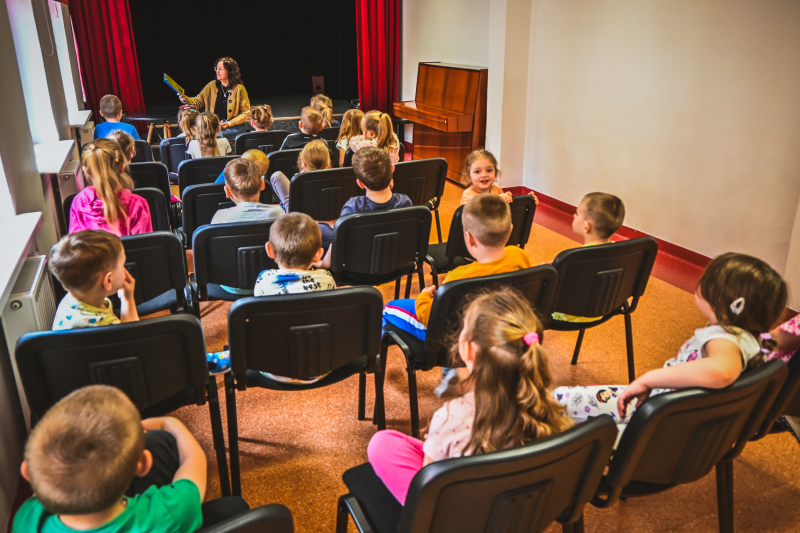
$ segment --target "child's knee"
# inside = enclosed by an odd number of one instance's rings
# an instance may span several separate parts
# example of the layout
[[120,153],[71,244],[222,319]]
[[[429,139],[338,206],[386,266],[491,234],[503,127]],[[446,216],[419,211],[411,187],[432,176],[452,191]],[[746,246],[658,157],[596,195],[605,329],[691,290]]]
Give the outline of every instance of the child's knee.
[[372,462],[376,459],[386,454],[387,451],[395,447],[398,441],[406,436],[395,430],[383,430],[377,432],[370,440],[367,451],[369,461]]

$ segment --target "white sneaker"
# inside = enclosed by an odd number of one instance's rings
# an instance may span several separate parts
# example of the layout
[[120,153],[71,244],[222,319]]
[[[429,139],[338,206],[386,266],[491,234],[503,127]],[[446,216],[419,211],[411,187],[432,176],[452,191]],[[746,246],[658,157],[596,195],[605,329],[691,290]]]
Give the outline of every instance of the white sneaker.
[[456,395],[455,387],[459,381],[457,370],[454,368],[450,368],[442,378],[439,385],[434,390],[434,394],[440,398],[446,395]]

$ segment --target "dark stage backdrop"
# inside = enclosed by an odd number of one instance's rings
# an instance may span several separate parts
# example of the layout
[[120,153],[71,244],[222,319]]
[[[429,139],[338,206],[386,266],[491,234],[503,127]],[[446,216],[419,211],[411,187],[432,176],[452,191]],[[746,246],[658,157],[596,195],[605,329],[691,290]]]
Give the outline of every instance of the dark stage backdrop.
[[163,73],[167,73],[192,96],[198,94],[206,84],[214,79],[214,60],[223,56],[232,56],[239,64],[244,84],[251,98],[293,94],[312,94],[312,76],[324,76],[325,93],[332,98],[350,99],[358,97],[355,1],[351,0],[243,0],[223,2],[207,0],[182,1],[166,0],[133,0],[129,2],[144,99],[149,104],[173,101],[179,106],[178,98],[163,81]]

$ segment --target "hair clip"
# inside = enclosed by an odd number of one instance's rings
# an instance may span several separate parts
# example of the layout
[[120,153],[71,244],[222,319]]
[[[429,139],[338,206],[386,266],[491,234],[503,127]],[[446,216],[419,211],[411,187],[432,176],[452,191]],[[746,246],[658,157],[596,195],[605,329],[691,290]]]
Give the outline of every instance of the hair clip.
[[539,343],[539,337],[538,333],[534,332],[529,332],[523,336],[523,341],[529,346],[534,343]]
[[771,334],[768,332],[764,333],[762,333],[760,334],[760,338],[764,340],[771,340],[772,338]]
[[737,315],[741,314],[743,310],[745,305],[745,301],[744,297],[739,297],[731,303],[730,308],[733,313]]

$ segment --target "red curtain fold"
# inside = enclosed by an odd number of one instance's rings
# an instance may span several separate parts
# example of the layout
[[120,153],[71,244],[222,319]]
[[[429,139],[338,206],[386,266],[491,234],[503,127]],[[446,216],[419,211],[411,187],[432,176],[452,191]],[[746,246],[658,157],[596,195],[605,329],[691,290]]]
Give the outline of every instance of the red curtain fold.
[[398,83],[400,0],[356,0],[357,38],[360,106],[366,112],[370,110],[378,110],[391,113],[396,96]]
[[120,97],[125,114],[141,112],[145,109],[128,0],[71,0],[68,5],[78,49],[78,58],[81,71],[81,78],[87,105],[93,112],[95,122],[99,121],[99,101],[105,94],[113,94]]

